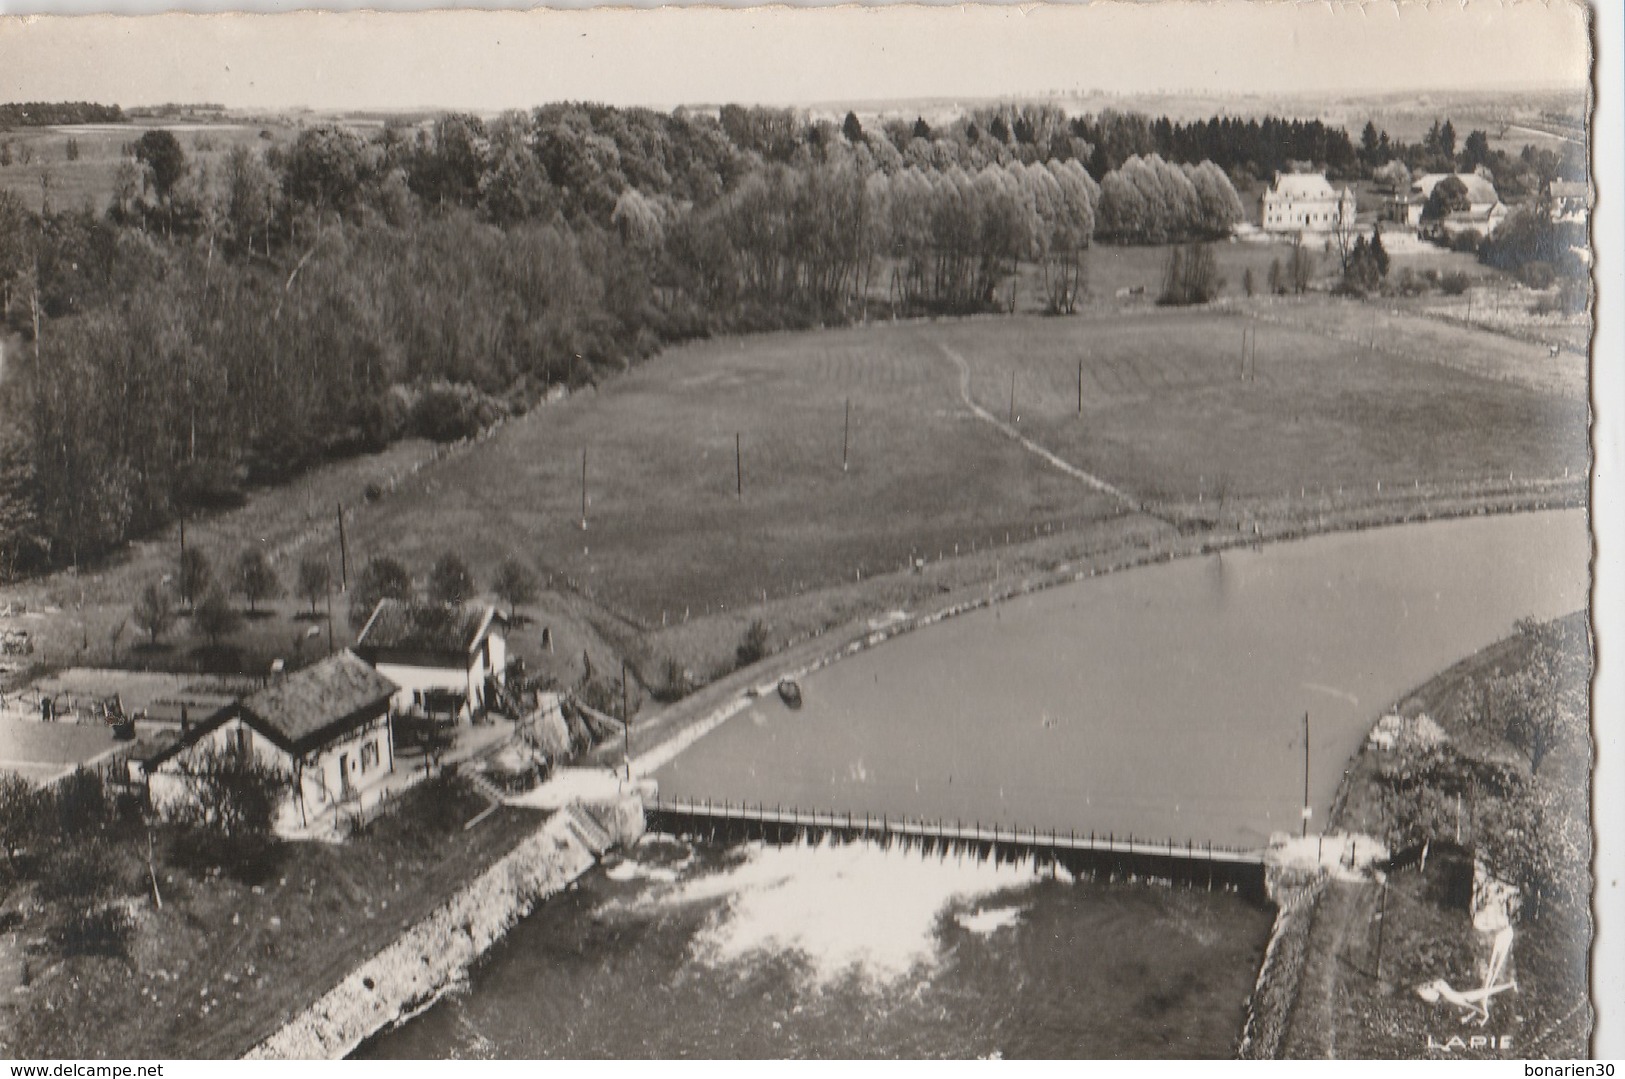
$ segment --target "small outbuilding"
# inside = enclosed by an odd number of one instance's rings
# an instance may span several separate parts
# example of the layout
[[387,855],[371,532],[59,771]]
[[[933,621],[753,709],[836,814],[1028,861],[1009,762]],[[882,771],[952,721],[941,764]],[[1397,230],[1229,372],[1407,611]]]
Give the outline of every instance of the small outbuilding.
[[507,620],[490,605],[463,607],[410,603],[386,598],[378,603],[359,636],[355,647],[359,655],[399,687],[392,705],[398,715],[445,716],[458,721],[474,718],[497,704],[505,682]]

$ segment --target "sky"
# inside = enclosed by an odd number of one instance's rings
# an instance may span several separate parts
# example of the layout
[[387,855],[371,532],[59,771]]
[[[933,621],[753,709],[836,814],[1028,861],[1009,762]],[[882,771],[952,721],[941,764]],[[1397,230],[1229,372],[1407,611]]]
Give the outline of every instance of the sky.
[[[1012,6],[498,11],[43,17],[0,17],[0,100],[90,100],[127,106],[175,101],[220,103],[229,107],[371,109],[430,107],[494,110],[568,98],[657,107],[729,101],[780,105],[894,99],[1012,97],[1062,91],[1259,93],[1582,86],[1587,70],[1586,8],[1577,0],[1434,0],[1430,3],[1219,0],[1215,2],[1106,2]],[[160,0],[0,0],[0,12],[112,10]]]

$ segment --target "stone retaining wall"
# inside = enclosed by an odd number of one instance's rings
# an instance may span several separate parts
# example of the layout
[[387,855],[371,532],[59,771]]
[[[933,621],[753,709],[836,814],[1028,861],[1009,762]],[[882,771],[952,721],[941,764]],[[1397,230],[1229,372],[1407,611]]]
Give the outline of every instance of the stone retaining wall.
[[376,1033],[427,1008],[485,952],[540,901],[562,889],[596,863],[593,856],[567,826],[567,814],[555,814],[538,831],[389,946],[356,968],[339,984],[246,1055],[248,1059],[341,1059]]

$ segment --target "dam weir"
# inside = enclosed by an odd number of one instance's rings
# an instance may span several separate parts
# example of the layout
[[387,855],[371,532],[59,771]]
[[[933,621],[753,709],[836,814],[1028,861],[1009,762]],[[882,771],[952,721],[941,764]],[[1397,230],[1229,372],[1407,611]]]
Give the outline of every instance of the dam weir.
[[896,819],[883,815],[823,812],[764,805],[655,797],[644,801],[645,822],[650,831],[724,844],[759,841],[774,845],[869,842],[885,849],[919,854],[923,858],[966,858],[999,864],[1029,861],[1038,869],[1063,870],[1072,877],[1108,882],[1141,881],[1233,891],[1260,902],[1267,900],[1265,852],[1197,842],[1104,833],[1011,828],[992,824]]

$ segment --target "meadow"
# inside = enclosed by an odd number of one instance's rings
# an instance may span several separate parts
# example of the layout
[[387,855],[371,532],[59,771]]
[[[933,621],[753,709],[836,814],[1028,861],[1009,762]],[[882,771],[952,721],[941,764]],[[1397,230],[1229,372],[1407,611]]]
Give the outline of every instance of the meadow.
[[[702,682],[731,668],[741,633],[755,619],[774,627],[769,647],[918,600],[919,590],[994,579],[1014,563],[1008,547],[1064,534],[1080,545],[1149,544],[1178,530],[1242,527],[1257,514],[1314,525],[1331,507],[1383,501],[1470,497],[1475,485],[1583,477],[1587,459],[1584,357],[1371,304],[1321,297],[1232,301],[1195,311],[1103,302],[1070,319],[1030,314],[865,325],[692,342],[517,419],[451,452],[417,441],[320,469],[284,487],[256,492],[244,508],[190,524],[190,540],[223,568],[249,545],[266,549],[290,589],[299,559],[317,553],[339,568],[335,509],[345,506],[350,576],[375,555],[395,556],[422,580],[441,553],[460,554],[483,587],[504,558],[521,557],[542,572],[546,588],[527,613],[551,630],[554,651],[541,650],[539,629],[521,630],[512,649],[541,671],[573,684],[591,663],[601,673],[631,655],[644,686],[660,688],[675,658]],[[172,572],[178,538],[172,529],[94,573],[63,574],[5,591],[26,604],[44,665],[112,662],[161,668],[200,666],[185,619],[158,648],[138,647],[128,612],[141,587]],[[248,671],[283,656],[296,663],[326,651],[328,630],[291,595],[247,623],[236,639]],[[346,596],[334,596],[334,642],[350,640]],[[1119,491],[1103,490],[1038,451]],[[1148,272],[1151,253],[1132,252]]]
[[[11,163],[0,167],[0,188],[16,195],[30,211],[39,212],[47,196],[52,210],[89,208],[99,215],[106,207],[116,189],[116,174],[121,161],[136,163],[128,150],[146,131],[161,128],[173,132],[194,168],[215,169],[235,145],[262,146],[262,129],[285,135],[289,129],[281,123],[267,129],[256,123],[178,123],[140,120],[123,124],[96,124],[0,130],[0,143],[10,143]],[[68,145],[71,139],[77,146],[78,158],[69,160]]]
[[[357,515],[356,542],[420,566],[451,546],[479,570],[512,553],[527,556],[643,629],[901,569],[913,559],[965,553],[1019,534],[1120,517],[1164,502],[1281,497],[1382,483],[1391,488],[1581,474],[1587,460],[1585,399],[1569,385],[1522,382],[1522,367],[1553,362],[1539,346],[1392,313],[1381,314],[1375,349],[1355,336],[1373,317],[1363,305],[1322,301],[1223,311],[1095,313],[1068,319],[1022,316],[894,324],[711,341],[676,349],[587,395],[547,408]],[[1056,468],[968,409],[955,356],[966,362],[970,397],[996,419],[1009,420],[1010,378],[1016,378],[1016,429],[1067,462],[1123,490],[1122,501]],[[1250,329],[1257,359],[1241,379],[1241,341]],[[581,524],[581,460],[587,454],[587,528]],[[847,403],[852,408],[847,469],[841,467]],[[1078,363],[1083,364],[1083,415],[1077,409]]]

